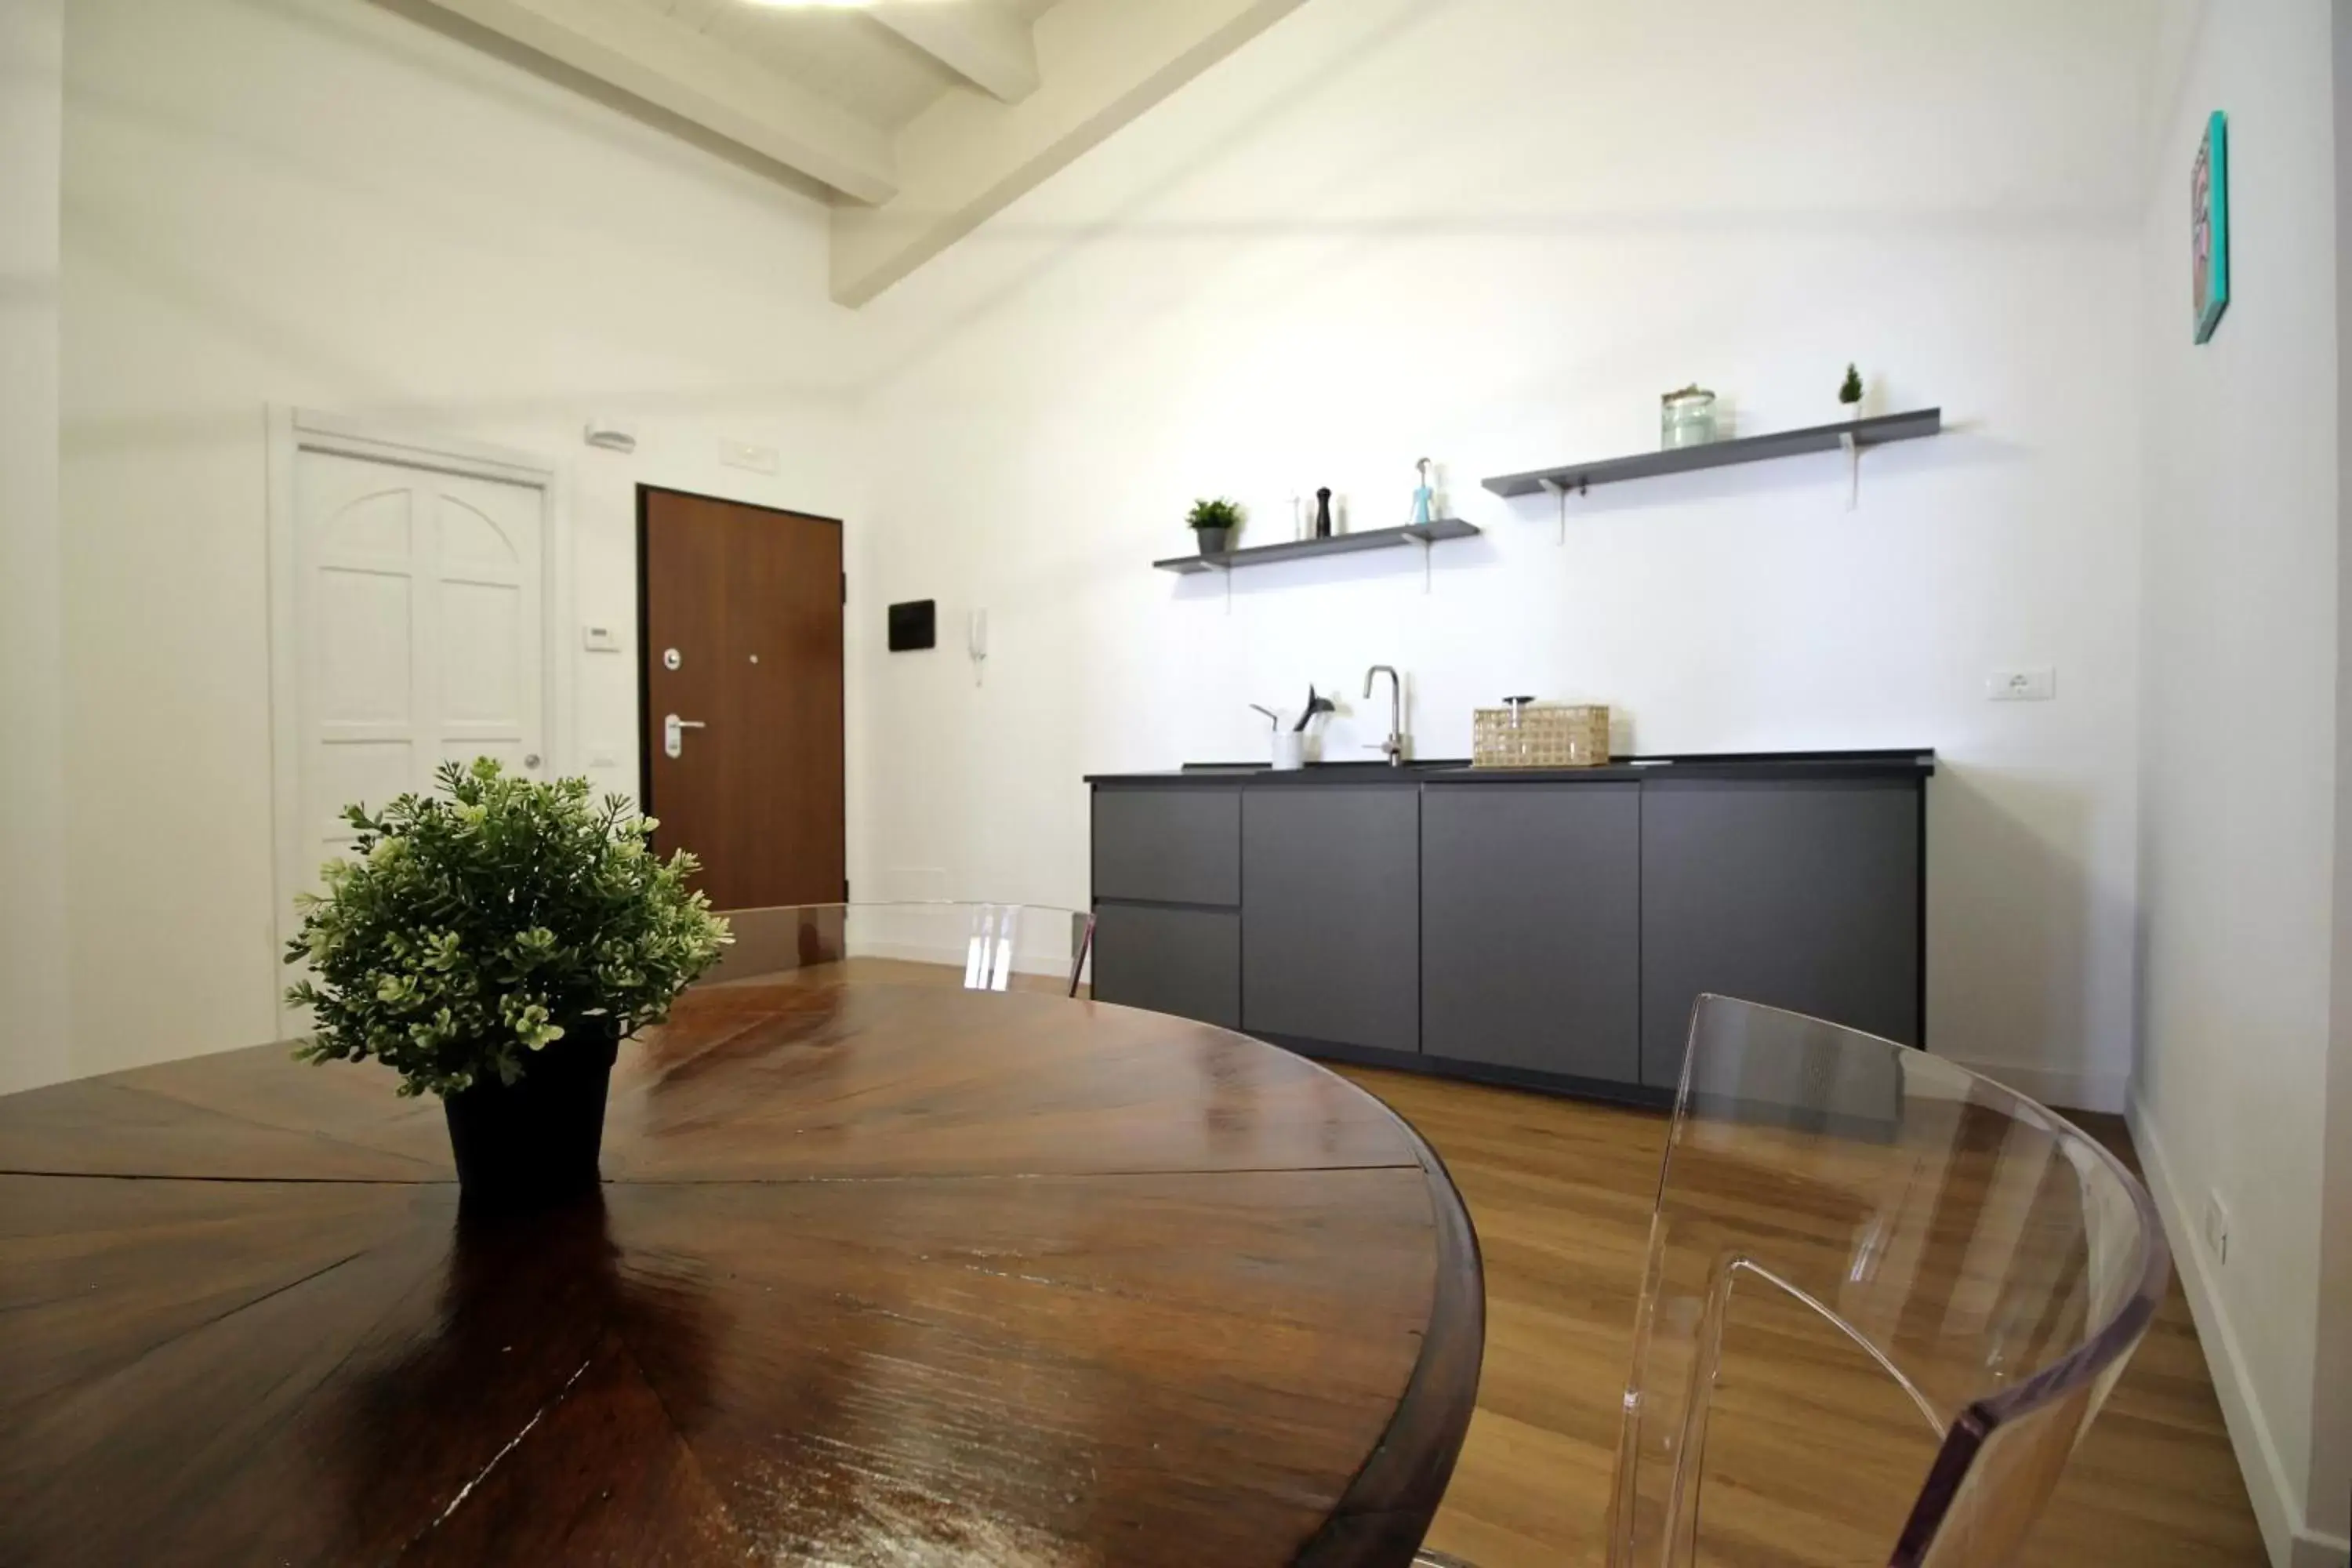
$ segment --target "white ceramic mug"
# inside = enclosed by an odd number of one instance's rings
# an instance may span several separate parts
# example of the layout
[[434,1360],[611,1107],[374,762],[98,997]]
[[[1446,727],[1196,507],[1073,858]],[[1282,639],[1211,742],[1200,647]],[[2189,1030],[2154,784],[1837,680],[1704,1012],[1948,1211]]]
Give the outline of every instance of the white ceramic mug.
[[1278,729],[1272,733],[1272,766],[1275,771],[1297,771],[1305,765],[1306,734],[1294,730]]

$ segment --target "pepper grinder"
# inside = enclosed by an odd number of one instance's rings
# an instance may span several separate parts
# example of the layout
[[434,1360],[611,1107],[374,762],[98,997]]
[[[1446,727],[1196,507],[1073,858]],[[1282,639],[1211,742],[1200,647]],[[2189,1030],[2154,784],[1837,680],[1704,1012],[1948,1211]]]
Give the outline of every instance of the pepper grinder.
[[1333,492],[1328,486],[1317,489],[1318,510],[1315,525],[1315,538],[1319,539],[1328,539],[1333,536],[1334,530],[1330,504]]

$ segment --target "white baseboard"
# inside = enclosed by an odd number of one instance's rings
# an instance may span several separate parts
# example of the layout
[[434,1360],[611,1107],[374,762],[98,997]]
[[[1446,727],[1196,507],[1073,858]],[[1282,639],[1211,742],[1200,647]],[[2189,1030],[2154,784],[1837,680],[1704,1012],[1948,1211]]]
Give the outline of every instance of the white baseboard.
[[2169,1163],[2136,1097],[2126,1112],[2149,1190],[2172,1244],[2173,1257],[2273,1568],[2347,1568],[2352,1542],[2309,1528],[2246,1370],[2240,1341],[2215,1286],[2193,1212],[2177,1187]]
[[2029,1065],[1975,1061],[1949,1058],[1957,1064],[2053,1109],[2121,1113],[2126,1110],[2128,1079],[2126,1074],[2053,1069]]

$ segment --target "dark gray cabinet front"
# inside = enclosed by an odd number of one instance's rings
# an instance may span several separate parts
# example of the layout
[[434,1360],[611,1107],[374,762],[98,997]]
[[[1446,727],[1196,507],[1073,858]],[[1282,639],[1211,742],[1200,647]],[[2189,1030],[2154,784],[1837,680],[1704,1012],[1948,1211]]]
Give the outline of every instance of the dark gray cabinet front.
[[1243,1026],[1248,1032],[1408,1052],[1420,1047],[1419,791],[1408,784],[1328,785],[1252,789],[1243,794]]
[[1631,1085],[1641,1081],[1641,784],[1432,785],[1423,792],[1421,837],[1423,1052],[1430,1056]]
[[1642,814],[1643,1082],[1669,1089],[1678,1080],[1693,1002],[1701,993],[1715,993],[1797,1011],[1916,1045],[1920,1040],[1921,790],[1914,782],[1656,781],[1646,781]]
[[1092,994],[1096,999],[1183,1016],[1229,1028],[1241,1026],[1240,915],[1234,911],[1104,902],[1097,910]]
[[1231,907],[1239,905],[1239,790],[1190,785],[1160,789],[1097,787],[1093,794],[1093,894],[1096,899],[1183,903]]

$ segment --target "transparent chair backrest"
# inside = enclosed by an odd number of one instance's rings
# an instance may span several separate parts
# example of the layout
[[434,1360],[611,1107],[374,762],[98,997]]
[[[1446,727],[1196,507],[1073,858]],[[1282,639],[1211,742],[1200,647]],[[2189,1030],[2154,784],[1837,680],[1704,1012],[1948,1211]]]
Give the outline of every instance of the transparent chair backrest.
[[2154,1314],[2168,1279],[2169,1255],[2145,1190],[2107,1151],[2044,1108],[1947,1060],[1800,1015],[1708,995],[1698,1001],[1653,1219],[1613,1493],[1611,1568],[1680,1568],[1705,1563],[2006,1565]]
[[824,971],[854,964],[843,973],[947,984],[960,973],[962,988],[974,990],[1052,989],[1076,996],[1090,955],[1094,920],[1090,913],[1036,906],[943,902],[902,902],[787,906],[726,911],[734,939],[703,984]]

